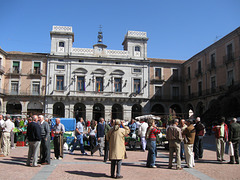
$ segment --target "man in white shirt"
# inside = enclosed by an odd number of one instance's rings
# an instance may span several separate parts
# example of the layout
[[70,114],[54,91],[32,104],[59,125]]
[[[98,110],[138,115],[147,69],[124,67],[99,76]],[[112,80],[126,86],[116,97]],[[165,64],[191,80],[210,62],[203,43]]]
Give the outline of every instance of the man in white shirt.
[[10,155],[10,132],[12,131],[13,127],[12,123],[10,119],[11,118],[10,115],[6,115],[6,119],[7,119],[2,126],[3,130],[3,154],[0,155],[0,157],[5,157]]
[[138,131],[138,134],[141,138],[141,142],[143,151],[147,150],[146,149],[146,145],[147,143],[145,137],[146,132],[148,127],[148,123],[147,123],[143,120],[141,120],[141,124]]

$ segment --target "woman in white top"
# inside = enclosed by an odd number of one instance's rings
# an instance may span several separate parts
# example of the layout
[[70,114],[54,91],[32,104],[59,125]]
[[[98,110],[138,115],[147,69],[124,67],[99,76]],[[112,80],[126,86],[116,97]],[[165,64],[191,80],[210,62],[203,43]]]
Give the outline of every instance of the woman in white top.
[[93,150],[96,145],[96,134],[97,132],[95,124],[95,120],[92,120],[91,123],[90,128],[88,130],[89,137],[90,147],[91,155],[93,155]]

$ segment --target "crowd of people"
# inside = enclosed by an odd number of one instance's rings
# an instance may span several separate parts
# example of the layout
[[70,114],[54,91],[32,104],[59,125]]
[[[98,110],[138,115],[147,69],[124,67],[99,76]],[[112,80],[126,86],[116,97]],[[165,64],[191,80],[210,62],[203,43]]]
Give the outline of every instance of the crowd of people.
[[[148,154],[146,162],[146,167],[152,168],[156,168],[155,162],[157,155],[157,137],[163,129],[158,127],[154,119],[142,119],[136,122],[133,118],[128,124],[118,119],[107,122],[102,117],[97,121],[93,120],[86,123],[86,128],[82,117],[76,122],[75,137],[69,152],[72,156],[78,145],[80,146],[81,155],[88,155],[84,147],[84,137],[88,136],[91,157],[97,151],[99,151],[99,155],[104,157],[103,161],[105,162],[109,159],[111,162],[111,178],[122,178],[121,173],[121,168],[122,160],[126,158],[126,153],[125,140],[126,136],[133,138],[140,137],[142,151],[148,150]],[[196,160],[203,158],[203,138],[206,132],[205,127],[201,121],[200,116],[195,119],[189,119],[185,121],[184,119],[173,119],[166,127],[166,137],[169,143],[169,159],[168,168],[172,170],[174,158],[177,170],[182,170],[182,161],[185,160],[186,164],[185,168],[194,168]],[[65,132],[65,128],[59,117],[55,119],[55,124],[52,128],[48,119],[41,115],[34,115],[22,124],[27,128],[26,135],[26,140],[29,147],[26,166],[39,167],[42,165],[49,165],[51,160],[50,155],[50,145],[51,133],[54,134],[53,144],[54,144],[54,159],[63,159],[63,148],[64,142],[63,135]],[[226,125],[225,118],[221,117],[218,124],[211,129],[215,133],[216,143],[216,151],[217,161],[223,162],[226,142],[228,142],[232,151],[229,164],[239,164],[239,152],[240,130],[240,124],[238,124],[236,118],[232,118],[229,126]],[[0,138],[1,152],[0,157],[5,157],[10,155],[11,133],[15,127],[15,124],[11,119],[10,115],[6,115],[5,120],[0,114]]]

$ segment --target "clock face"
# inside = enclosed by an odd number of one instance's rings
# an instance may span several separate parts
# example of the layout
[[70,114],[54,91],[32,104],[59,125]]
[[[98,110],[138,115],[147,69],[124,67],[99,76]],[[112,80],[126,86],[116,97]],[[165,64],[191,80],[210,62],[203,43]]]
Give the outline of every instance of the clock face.
[[100,47],[97,49],[100,51],[104,50]]

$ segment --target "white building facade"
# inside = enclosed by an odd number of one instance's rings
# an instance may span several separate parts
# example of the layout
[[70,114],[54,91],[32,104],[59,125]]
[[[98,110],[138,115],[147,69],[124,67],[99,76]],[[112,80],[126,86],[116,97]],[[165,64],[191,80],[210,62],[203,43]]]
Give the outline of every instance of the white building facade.
[[56,117],[77,118],[82,117],[86,120],[99,120],[100,116],[108,120],[115,118],[128,120],[142,114],[146,114],[149,108],[147,103],[149,99],[149,71],[150,61],[147,60],[147,42],[148,40],[146,32],[132,31],[128,31],[122,44],[124,50],[109,50],[106,45],[102,44],[101,39],[101,32],[99,32],[99,39],[98,44],[93,45],[93,49],[83,48],[77,48],[73,47],[74,38],[74,34],[71,27],[65,26],[53,26],[51,33],[51,52],[48,58],[47,67],[47,74],[45,108],[45,113],[50,117]]

